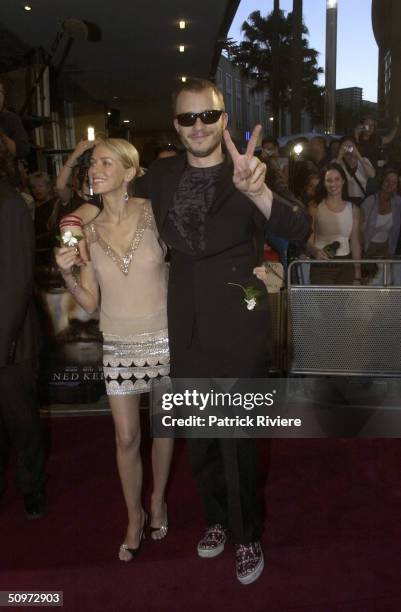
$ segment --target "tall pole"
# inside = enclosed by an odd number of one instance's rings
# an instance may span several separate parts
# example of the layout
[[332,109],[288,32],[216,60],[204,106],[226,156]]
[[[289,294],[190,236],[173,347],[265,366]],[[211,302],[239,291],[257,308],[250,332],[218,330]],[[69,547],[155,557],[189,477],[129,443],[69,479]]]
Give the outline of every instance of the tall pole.
[[325,130],[327,134],[335,134],[336,89],[336,74],[337,52],[337,0],[326,0],[326,59],[325,82]]
[[302,42],[303,8],[303,0],[293,0],[292,23],[292,53],[291,96],[291,129],[293,134],[301,132],[301,119],[303,103],[302,88],[302,69],[303,65]]
[[279,55],[280,51],[279,36],[280,0],[274,0],[273,21],[272,52],[272,96],[273,126],[273,134],[276,139],[279,135],[280,127],[280,104],[279,100],[280,94],[279,82],[280,78],[280,64]]

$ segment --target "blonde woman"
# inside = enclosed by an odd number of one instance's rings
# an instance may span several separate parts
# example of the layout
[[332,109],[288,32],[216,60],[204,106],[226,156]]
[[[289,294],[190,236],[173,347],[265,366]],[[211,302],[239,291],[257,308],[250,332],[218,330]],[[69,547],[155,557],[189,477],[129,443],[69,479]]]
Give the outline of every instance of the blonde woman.
[[[106,139],[97,142],[92,154],[89,171],[89,176],[94,192],[102,197],[103,207],[93,222],[83,227],[90,261],[83,262],[78,259],[75,249],[68,246],[58,249],[56,259],[67,286],[78,303],[89,313],[100,307],[100,328],[104,337],[103,352],[104,376],[116,432],[117,461],[124,497],[128,512],[128,525],[124,541],[119,550],[119,560],[130,561],[137,554],[144,539],[148,518],[141,504],[142,468],[140,453],[140,427],[139,402],[141,393],[148,390],[150,381],[168,376],[169,366],[166,302],[167,290],[165,252],[159,240],[149,200],[128,196],[129,185],[140,172],[138,154],[134,146],[122,139]],[[151,512],[152,538],[161,540],[167,533],[167,509],[165,501],[165,491],[174,443],[169,439],[154,439],[152,448],[153,486]],[[81,263],[79,282],[73,275],[72,266]]]

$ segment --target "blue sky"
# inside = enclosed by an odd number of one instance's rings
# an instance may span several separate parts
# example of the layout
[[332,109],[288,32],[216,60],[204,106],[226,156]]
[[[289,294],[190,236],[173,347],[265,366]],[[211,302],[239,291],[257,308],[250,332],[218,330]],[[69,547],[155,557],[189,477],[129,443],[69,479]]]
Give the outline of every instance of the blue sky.
[[[378,50],[373,34],[371,20],[371,0],[338,0],[338,23],[337,88],[357,86],[363,88],[363,96],[365,100],[377,101],[377,86]],[[325,34],[326,0],[303,0],[304,21],[309,31],[309,45],[320,52],[319,63],[324,69],[325,61]],[[236,40],[241,40],[242,36],[240,30],[242,24],[253,10],[260,10],[261,14],[265,15],[273,10],[273,0],[242,0],[228,35]],[[287,11],[292,11],[292,0],[280,0],[280,9]],[[322,77],[321,84],[325,83]]]

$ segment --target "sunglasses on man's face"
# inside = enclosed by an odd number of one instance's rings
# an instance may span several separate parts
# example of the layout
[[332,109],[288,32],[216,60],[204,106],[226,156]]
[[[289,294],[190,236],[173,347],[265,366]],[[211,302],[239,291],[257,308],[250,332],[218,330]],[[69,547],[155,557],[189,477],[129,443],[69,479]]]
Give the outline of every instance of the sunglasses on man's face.
[[205,124],[213,124],[217,122],[220,118],[224,111],[222,110],[207,110],[199,113],[181,113],[175,116],[179,125],[187,127],[193,126],[198,118]]

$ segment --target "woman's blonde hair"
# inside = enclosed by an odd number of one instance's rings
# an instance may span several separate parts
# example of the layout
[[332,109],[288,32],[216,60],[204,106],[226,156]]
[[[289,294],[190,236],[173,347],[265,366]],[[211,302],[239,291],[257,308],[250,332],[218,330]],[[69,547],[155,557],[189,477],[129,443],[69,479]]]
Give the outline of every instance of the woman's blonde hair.
[[96,138],[96,145],[103,145],[115,154],[121,162],[124,168],[127,169],[134,168],[136,172],[134,179],[143,175],[144,173],[139,163],[139,155],[137,149],[131,143],[124,139],[116,138]]

